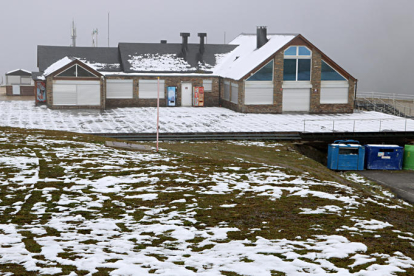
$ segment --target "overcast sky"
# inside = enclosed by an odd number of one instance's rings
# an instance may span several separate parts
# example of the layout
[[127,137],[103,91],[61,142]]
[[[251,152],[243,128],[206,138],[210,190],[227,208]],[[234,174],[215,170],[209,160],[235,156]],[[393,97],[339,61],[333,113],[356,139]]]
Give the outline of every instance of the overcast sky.
[[207,0],[150,0],[146,1],[132,0],[72,0],[68,1],[54,0],[36,0],[6,1],[2,0],[0,10],[0,32],[2,36],[0,50],[0,74],[4,77],[5,72],[19,68],[37,71],[36,58],[37,45],[54,45],[67,46],[71,45],[70,32],[71,21],[75,19],[78,46],[92,46],[91,32],[98,27],[98,46],[108,47],[108,11],[110,15],[110,25],[109,34],[111,47],[116,47],[119,42],[158,42],[162,39],[177,43],[181,42],[179,32],[191,32],[190,43],[198,43],[197,32],[207,32],[207,43],[224,43],[224,33],[228,42],[240,33],[254,33],[257,26],[268,26],[268,33],[300,33],[352,75],[359,80],[358,91],[373,91],[391,93],[414,94],[414,57],[410,55],[414,40],[414,0]]

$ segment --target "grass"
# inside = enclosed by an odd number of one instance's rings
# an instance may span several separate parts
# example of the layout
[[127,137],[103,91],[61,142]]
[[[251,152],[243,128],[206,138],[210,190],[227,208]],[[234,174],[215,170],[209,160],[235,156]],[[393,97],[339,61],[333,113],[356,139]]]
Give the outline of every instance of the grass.
[[[382,188],[376,184],[364,185],[351,182],[317,162],[302,155],[295,145],[284,143],[272,147],[246,146],[230,142],[180,142],[160,144],[161,151],[154,160],[129,156],[127,152],[120,152],[100,147],[109,139],[93,136],[53,131],[28,130],[0,127],[0,137],[9,139],[0,144],[0,155],[14,152],[15,156],[36,156],[39,161],[38,165],[29,164],[27,170],[38,170],[38,180],[34,183],[23,184],[17,180],[11,181],[23,172],[18,168],[7,166],[0,171],[0,182],[7,180],[11,183],[0,186],[0,224],[15,225],[25,247],[39,261],[46,261],[42,253],[42,238],[52,238],[64,245],[68,234],[77,233],[80,240],[70,241],[86,250],[78,252],[73,248],[65,247],[56,257],[77,262],[86,255],[89,248],[100,248],[99,241],[105,240],[102,251],[108,253],[105,263],[121,263],[124,253],[116,253],[119,249],[108,241],[124,238],[131,243],[130,252],[142,253],[161,262],[169,262],[194,272],[211,267],[186,263],[200,252],[207,252],[217,245],[240,241],[248,248],[254,249],[259,239],[276,240],[313,240],[322,235],[342,235],[352,242],[360,242],[367,246],[366,254],[387,254],[393,256],[396,251],[414,259],[411,240],[398,238],[399,233],[392,231],[397,229],[404,233],[411,233],[414,228],[414,210],[397,199],[375,198],[375,202],[365,200],[381,193]],[[345,202],[310,195],[304,196],[294,195],[298,179],[309,181],[308,190],[317,193],[326,193],[337,198],[354,196],[361,205],[350,208]],[[342,226],[352,227],[356,224],[351,218],[388,222],[394,226],[369,232],[338,231]],[[171,230],[153,229],[154,225],[175,225],[203,233],[185,239],[188,251],[184,251],[178,239],[173,236]],[[350,267],[355,261],[349,257],[341,259],[331,257],[328,261],[339,268],[347,269],[354,274],[365,269],[373,263]],[[12,262],[0,265],[0,274],[10,272],[16,275],[37,275],[19,265]],[[328,205],[334,205],[340,208],[340,213],[310,215],[301,213],[306,208],[314,210]],[[49,263],[62,269],[62,276],[73,272],[82,275],[89,273],[73,264]],[[116,178],[120,183],[101,187],[87,184],[81,187],[78,183],[98,181],[109,177]],[[86,224],[100,219],[106,228],[113,221],[114,227],[104,233]],[[258,176],[268,180],[267,188],[260,191],[241,188],[243,184],[261,188],[257,183]],[[237,229],[227,232],[226,238],[209,238],[214,236],[213,229],[227,227]],[[61,216],[71,217],[63,224],[68,228],[62,229],[50,223]],[[109,275],[114,269],[101,265],[93,275]],[[284,253],[261,252],[262,255],[273,256],[290,263]],[[186,261],[174,259],[162,252],[181,252]],[[311,250],[295,245],[291,251],[303,256]],[[134,196],[156,192],[158,198],[146,200]],[[142,177],[142,180],[131,183],[122,180],[127,176]],[[254,265],[254,259],[240,255],[240,262]],[[218,183],[225,184],[228,190],[213,192]],[[222,270],[221,275],[240,275],[233,271]],[[274,171],[289,175],[285,177],[275,174],[268,178],[267,174]],[[403,275],[414,275],[413,267],[408,267]],[[158,273],[158,268],[148,266],[148,273]],[[378,257],[375,264],[385,264],[386,259]],[[271,270],[271,275],[286,275],[281,271]],[[43,232],[35,233],[29,230],[40,226]],[[387,208],[377,203],[400,206],[398,208]],[[300,257],[304,262],[313,263],[311,259]],[[35,143],[31,141],[49,141],[55,142]],[[95,203],[90,209],[84,207],[91,203]],[[169,169],[154,169],[154,166],[164,167]],[[20,139],[23,143],[11,143]],[[273,192],[276,187],[280,194]]]

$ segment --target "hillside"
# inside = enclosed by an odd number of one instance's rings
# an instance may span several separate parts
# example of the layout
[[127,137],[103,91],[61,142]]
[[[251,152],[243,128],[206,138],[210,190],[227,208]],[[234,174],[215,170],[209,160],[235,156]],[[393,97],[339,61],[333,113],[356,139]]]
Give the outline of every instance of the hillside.
[[170,275],[414,275],[414,207],[396,198],[388,191],[352,173],[342,175],[328,170],[320,164],[299,154],[291,144],[270,142],[191,142],[162,143],[160,152],[134,152],[104,147],[104,138],[64,132],[20,129],[0,127],[0,275],[145,275],[149,274]]

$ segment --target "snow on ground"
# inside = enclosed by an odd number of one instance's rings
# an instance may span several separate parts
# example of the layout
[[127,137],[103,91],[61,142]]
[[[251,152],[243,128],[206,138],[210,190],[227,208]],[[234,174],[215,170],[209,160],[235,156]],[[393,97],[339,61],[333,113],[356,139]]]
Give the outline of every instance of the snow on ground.
[[[0,188],[4,202],[0,202],[0,264],[19,264],[29,271],[36,271],[41,274],[61,274],[63,267],[85,271],[90,275],[102,268],[111,269],[110,275],[146,275],[153,273],[160,275],[222,275],[223,271],[237,273],[241,275],[271,275],[271,271],[292,275],[389,275],[414,266],[414,260],[397,251],[390,255],[370,250],[364,243],[353,241],[341,234],[348,232],[362,235],[367,232],[380,233],[385,229],[394,229],[400,239],[410,239],[413,234],[400,232],[387,222],[364,218],[353,213],[369,202],[355,195],[354,189],[338,183],[318,180],[305,173],[291,176],[283,167],[240,162],[223,167],[207,163],[183,163],[180,156],[169,154],[138,153],[106,148],[102,145],[72,141],[56,141],[45,139],[40,135],[28,135],[25,140],[26,144],[19,148],[8,146],[0,150],[0,166],[7,166],[8,170],[0,171]],[[328,199],[332,203],[316,209],[301,208],[304,215],[309,215],[309,220],[321,213],[349,219],[353,227],[345,226],[330,234],[320,232],[322,225],[309,229],[312,238],[266,238],[256,234],[254,240],[229,239],[229,234],[241,232],[241,228],[230,226],[224,219],[214,225],[207,225],[200,214],[211,211],[213,207],[202,202],[209,198],[230,195],[235,199],[241,198],[240,203],[224,202],[213,208],[223,208],[221,212],[227,213],[249,199],[249,194],[255,198],[260,197],[262,201],[270,199],[276,206],[283,193],[285,198],[295,198],[298,203],[307,198],[313,200]],[[59,177],[43,176],[46,165],[50,169],[52,158],[59,158],[59,166],[64,169],[64,175]],[[263,221],[261,226],[251,227],[247,230],[253,233],[266,233],[267,221]],[[352,260],[350,265],[344,268],[334,263],[333,258],[347,258]],[[328,187],[342,191],[337,195],[312,189]],[[13,145],[15,138],[11,135],[2,137],[2,144]],[[40,249],[28,249],[29,239],[37,243]],[[351,273],[350,269],[366,264],[355,274]]]
[[[377,112],[356,112],[352,114],[328,114],[322,115],[300,114],[248,114],[238,113],[225,108],[213,107],[161,107],[160,112],[160,131],[164,133],[173,132],[325,132],[338,131],[357,132],[397,131],[414,130],[414,120],[406,120],[402,118]],[[0,101],[0,126],[9,126],[25,128],[32,128],[67,131],[83,133],[156,133],[156,109],[148,107],[132,108],[119,108],[101,111],[97,110],[52,110],[45,107],[35,107],[34,103],[25,101]]]

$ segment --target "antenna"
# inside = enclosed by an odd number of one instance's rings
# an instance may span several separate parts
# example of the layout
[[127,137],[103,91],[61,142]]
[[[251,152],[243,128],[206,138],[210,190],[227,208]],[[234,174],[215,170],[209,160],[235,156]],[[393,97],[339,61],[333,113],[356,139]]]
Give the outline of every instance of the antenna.
[[71,36],[72,42],[71,47],[76,47],[76,30],[74,20],[72,21]]
[[109,46],[109,14],[110,14],[108,11],[108,48]]
[[97,29],[93,29],[92,36],[92,47],[97,47],[98,45],[98,29],[96,28]]

